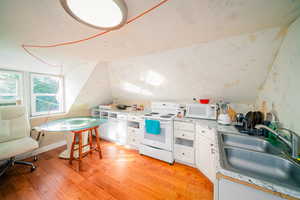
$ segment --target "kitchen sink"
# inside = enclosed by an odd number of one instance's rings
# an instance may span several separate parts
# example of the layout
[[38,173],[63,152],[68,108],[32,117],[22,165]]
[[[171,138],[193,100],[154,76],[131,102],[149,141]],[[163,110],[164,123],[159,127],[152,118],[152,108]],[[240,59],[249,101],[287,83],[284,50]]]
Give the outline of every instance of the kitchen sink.
[[224,154],[225,158],[222,164],[225,169],[228,169],[236,172],[242,174],[252,177],[270,182],[285,187],[294,189],[299,191],[300,185],[300,168],[297,164],[290,160],[277,155],[260,152],[233,147],[224,147]]
[[256,137],[252,136],[248,136],[232,134],[226,134],[222,133],[221,136],[223,145],[227,145],[232,146],[243,148],[256,151],[269,153],[272,154],[282,154],[280,153],[284,150],[278,146],[279,147],[277,147],[273,145],[269,142],[261,138]]
[[300,165],[288,156],[290,151],[287,146],[280,142],[274,144],[261,137],[220,132],[218,137],[220,150],[221,165],[224,169],[271,183],[284,187],[298,191],[300,187]]

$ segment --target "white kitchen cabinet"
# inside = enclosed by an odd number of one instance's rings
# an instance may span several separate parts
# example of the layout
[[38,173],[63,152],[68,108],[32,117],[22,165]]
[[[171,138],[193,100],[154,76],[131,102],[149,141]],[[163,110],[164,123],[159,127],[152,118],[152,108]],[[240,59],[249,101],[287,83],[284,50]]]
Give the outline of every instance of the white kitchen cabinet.
[[214,184],[216,175],[215,162],[215,155],[214,138],[215,136],[214,129],[207,126],[202,126],[198,124],[197,123],[196,130],[196,167],[208,178],[209,178]]
[[180,162],[193,166],[195,165],[195,147],[194,149],[195,141],[195,126],[194,122],[187,122],[175,121],[174,124],[174,157],[177,162]]
[[217,193],[215,197],[216,200],[255,200],[284,200],[284,198],[259,190],[237,183],[224,179],[222,179],[218,181],[218,186]]
[[197,138],[196,157],[196,165],[199,170],[207,177],[213,182],[214,182],[215,178],[215,172],[214,153],[214,145],[212,141],[205,137],[200,135],[199,134]]
[[174,156],[176,160],[182,161],[186,163],[193,164],[194,164],[195,160],[194,149],[193,147],[190,147],[182,145],[175,144],[174,147]]
[[142,118],[137,116],[131,115],[128,116],[127,128],[128,140],[128,144],[131,148],[136,149],[138,149],[140,144],[141,139],[142,129],[141,122],[142,124]]
[[128,144],[131,148],[138,149],[138,147],[140,143],[140,139],[141,131],[138,129],[133,128],[129,127],[128,127],[127,131],[128,135]]

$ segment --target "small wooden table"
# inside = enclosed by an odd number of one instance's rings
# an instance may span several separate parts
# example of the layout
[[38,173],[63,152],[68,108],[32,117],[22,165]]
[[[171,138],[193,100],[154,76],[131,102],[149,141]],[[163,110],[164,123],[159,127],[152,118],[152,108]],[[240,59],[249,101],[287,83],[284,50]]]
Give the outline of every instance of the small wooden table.
[[[46,132],[63,132],[66,138],[67,144],[67,149],[61,153],[59,157],[66,159],[70,159],[69,163],[72,164],[72,160],[79,160],[79,168],[80,170],[81,161],[84,156],[90,153],[95,150],[99,152],[100,160],[102,157],[101,149],[100,147],[99,134],[98,130],[99,126],[107,122],[107,120],[98,118],[90,117],[73,117],[71,118],[66,118],[50,121],[39,126],[35,129],[39,130],[39,134]],[[93,146],[92,139],[93,131],[96,137],[96,147]]]
[[[93,151],[95,150],[99,152],[99,158],[102,159],[102,154],[101,150],[99,137],[98,130],[99,126],[95,126],[95,127],[88,128],[76,131],[72,131],[74,134],[73,143],[72,141],[70,156],[69,162],[71,165],[73,160],[78,160],[79,164],[79,168],[80,170],[82,158],[89,153],[92,154]],[[83,134],[84,132],[88,132],[88,144],[83,145]],[[92,135],[93,131],[94,131],[96,139],[96,147],[93,146],[93,139]],[[79,151],[79,155],[77,159],[75,158],[74,153],[77,149]],[[83,149],[85,146],[89,146],[89,150],[88,151],[83,153]],[[78,145],[78,148],[76,148],[76,145]]]

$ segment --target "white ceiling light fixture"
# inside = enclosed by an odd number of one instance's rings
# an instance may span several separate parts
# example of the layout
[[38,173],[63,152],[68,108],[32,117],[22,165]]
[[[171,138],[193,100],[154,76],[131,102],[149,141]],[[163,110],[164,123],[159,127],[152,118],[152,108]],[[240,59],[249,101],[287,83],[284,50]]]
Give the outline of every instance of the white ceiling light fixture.
[[103,29],[108,30],[117,29],[121,27],[126,23],[128,10],[126,4],[123,0],[60,0],[61,3],[66,12],[74,18],[81,23],[85,24],[98,29]]

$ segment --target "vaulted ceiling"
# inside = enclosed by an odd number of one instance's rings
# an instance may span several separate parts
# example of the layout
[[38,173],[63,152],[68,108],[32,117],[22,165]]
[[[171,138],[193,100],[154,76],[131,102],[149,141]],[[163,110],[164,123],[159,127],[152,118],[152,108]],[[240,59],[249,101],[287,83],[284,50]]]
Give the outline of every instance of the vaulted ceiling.
[[[49,62],[57,64],[63,64],[105,61],[113,61],[135,56],[143,55],[191,45],[220,39],[235,35],[252,32],[272,27],[285,27],[300,15],[300,0],[294,0],[200,0],[171,0],[141,19],[120,29],[96,39],[84,43],[62,47],[46,49],[31,49],[35,53],[44,58]],[[47,44],[80,39],[99,32],[99,30],[88,27],[77,22],[68,15],[61,6],[59,0],[2,0],[0,8],[0,67],[23,67],[28,70],[40,68],[44,65],[28,56],[21,48],[20,44]],[[129,10],[129,19],[161,1],[157,0],[126,0]]]

